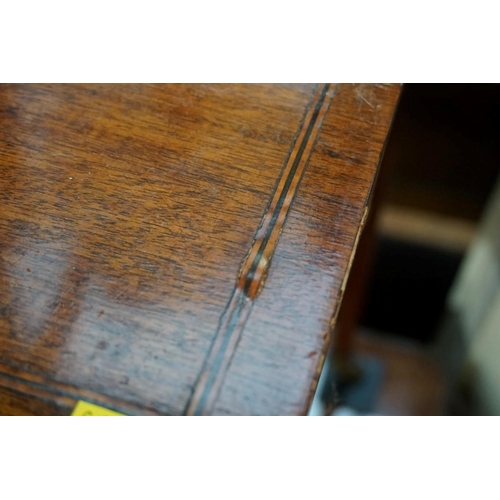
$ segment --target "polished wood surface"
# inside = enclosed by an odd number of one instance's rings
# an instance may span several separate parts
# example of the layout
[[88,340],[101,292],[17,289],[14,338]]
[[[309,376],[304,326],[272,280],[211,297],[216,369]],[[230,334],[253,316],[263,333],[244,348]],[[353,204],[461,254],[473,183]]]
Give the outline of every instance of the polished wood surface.
[[128,414],[302,414],[307,411],[337,313],[358,233],[365,217],[377,167],[400,90],[397,85],[0,85],[0,414],[69,414],[80,398]]

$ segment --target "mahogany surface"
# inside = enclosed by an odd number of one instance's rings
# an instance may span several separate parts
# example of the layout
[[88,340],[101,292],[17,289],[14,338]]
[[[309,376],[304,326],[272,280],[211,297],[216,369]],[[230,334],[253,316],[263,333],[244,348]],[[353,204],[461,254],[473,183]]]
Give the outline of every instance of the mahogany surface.
[[380,158],[400,91],[400,85],[0,85],[0,414],[69,415],[79,398],[127,414],[295,415],[307,412],[332,331],[356,242],[365,218]]

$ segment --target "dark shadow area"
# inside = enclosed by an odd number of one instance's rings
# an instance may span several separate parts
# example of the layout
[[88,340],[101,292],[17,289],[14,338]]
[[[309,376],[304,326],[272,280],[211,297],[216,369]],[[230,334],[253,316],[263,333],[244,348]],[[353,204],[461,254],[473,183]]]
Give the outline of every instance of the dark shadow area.
[[368,291],[366,304],[361,321],[362,325],[368,328],[406,337],[427,343],[434,339],[448,293],[461,262],[463,254],[381,236],[378,240],[375,249],[376,254],[371,285]]

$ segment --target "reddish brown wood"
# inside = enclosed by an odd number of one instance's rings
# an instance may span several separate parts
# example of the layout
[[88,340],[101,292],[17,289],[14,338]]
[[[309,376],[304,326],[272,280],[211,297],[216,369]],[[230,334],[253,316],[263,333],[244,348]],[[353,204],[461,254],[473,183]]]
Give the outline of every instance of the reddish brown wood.
[[[306,412],[327,344],[331,321],[338,307],[347,268],[399,91],[399,86],[331,86],[329,109],[314,117],[315,95],[324,88],[313,85],[10,85],[0,87],[0,405],[2,414],[69,414],[75,401],[82,398],[128,414],[301,414]],[[273,193],[280,191],[279,179],[287,179],[286,165],[305,123],[311,122],[316,138],[302,149],[303,168],[290,177],[289,206],[272,235],[258,287],[243,291],[243,300],[251,302],[246,315],[237,316],[242,328],[224,344],[220,366],[201,405],[190,412],[230,302],[245,271],[244,263],[273,209]]]
[[360,228],[359,237],[355,255],[352,260],[341,308],[335,328],[335,333],[330,352],[332,361],[339,380],[348,382],[357,378],[362,374],[353,359],[355,338],[365,300],[366,290],[371,277],[375,250],[376,228],[376,222],[383,197],[387,184],[387,172],[383,167],[383,161],[377,176],[377,181],[372,190],[372,194]]

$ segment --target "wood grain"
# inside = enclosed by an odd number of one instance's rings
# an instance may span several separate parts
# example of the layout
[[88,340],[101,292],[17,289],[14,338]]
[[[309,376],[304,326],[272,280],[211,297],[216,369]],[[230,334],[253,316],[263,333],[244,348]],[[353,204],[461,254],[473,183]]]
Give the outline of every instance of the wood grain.
[[[260,253],[270,265],[248,257],[258,252],[259,234],[266,234],[266,214],[271,215],[295,150],[315,111],[323,86],[303,85],[0,85],[0,405],[2,414],[69,414],[75,401],[82,398],[127,414],[304,414],[328,340],[330,321],[338,308],[343,283],[399,92],[399,86],[339,86],[314,126],[314,139],[306,143],[301,168],[275,231],[268,234],[272,244]],[[242,289],[240,277],[253,275],[243,297],[253,303],[226,360],[205,403],[195,411],[190,411],[233,294]]]
[[[254,306],[214,410],[215,414],[259,414],[274,415],[306,413],[311,401],[338,311],[354,248],[369,201],[377,168],[399,92],[398,87],[340,85],[331,104],[276,249],[264,288]],[[371,101],[369,106],[359,96],[359,91]]]

